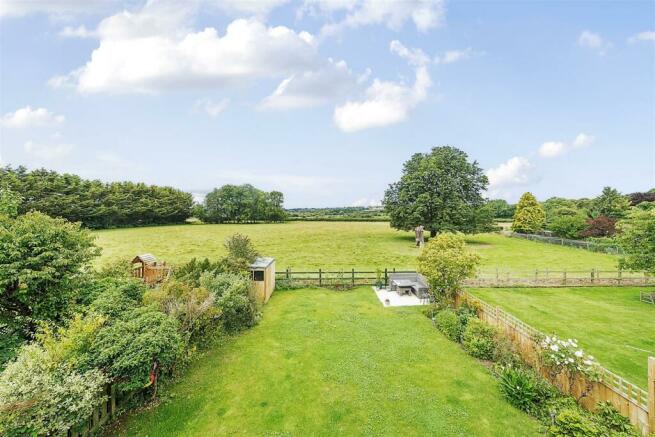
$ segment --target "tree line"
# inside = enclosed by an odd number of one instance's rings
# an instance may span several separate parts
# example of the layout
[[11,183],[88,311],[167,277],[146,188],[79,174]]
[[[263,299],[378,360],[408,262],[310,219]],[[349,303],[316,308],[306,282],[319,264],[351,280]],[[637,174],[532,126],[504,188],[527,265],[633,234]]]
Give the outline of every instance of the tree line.
[[15,168],[8,167],[0,168],[0,187],[5,187],[18,194],[22,198],[18,211],[21,214],[31,211],[39,211],[53,217],[60,217],[72,222],[80,222],[85,226],[91,228],[107,228],[181,223],[191,216],[193,201],[192,194],[170,187],[130,182],[115,182],[107,183],[97,180],[88,180],[72,174],[63,174],[44,169],[29,171],[23,166]]
[[232,185],[228,184],[215,189],[206,195],[203,204],[194,206],[193,215],[205,222],[214,223],[244,223],[267,222],[280,222],[285,220],[286,214],[283,207],[284,197],[283,193],[276,191],[265,192],[249,184],[239,185]]

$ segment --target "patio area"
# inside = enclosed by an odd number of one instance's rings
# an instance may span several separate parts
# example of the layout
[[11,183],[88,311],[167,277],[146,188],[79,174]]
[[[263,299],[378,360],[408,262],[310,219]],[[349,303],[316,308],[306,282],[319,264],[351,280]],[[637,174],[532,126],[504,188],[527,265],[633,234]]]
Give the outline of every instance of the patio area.
[[386,307],[413,306],[425,305],[426,303],[413,294],[398,294],[397,292],[382,288],[372,287],[382,305]]

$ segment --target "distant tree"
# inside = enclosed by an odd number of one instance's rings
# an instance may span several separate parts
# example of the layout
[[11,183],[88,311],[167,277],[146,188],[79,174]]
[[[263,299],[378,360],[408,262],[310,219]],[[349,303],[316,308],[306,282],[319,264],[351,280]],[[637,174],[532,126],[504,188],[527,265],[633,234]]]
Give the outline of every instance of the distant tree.
[[620,221],[618,225],[619,231],[617,238],[625,254],[620,262],[621,266],[632,270],[644,270],[655,274],[655,209],[646,210],[634,209],[630,213],[626,219]]
[[629,194],[630,205],[635,206],[643,202],[655,202],[655,189],[648,192],[637,192]]
[[616,232],[616,219],[608,217],[604,215],[601,215],[594,218],[587,220],[587,226],[580,234],[583,238],[592,237],[608,237],[614,235]]
[[619,219],[625,217],[630,206],[630,202],[628,198],[615,189],[610,187],[605,187],[600,195],[593,200],[592,203],[591,208],[593,216],[603,215],[613,219]]
[[191,216],[199,220],[204,221],[206,220],[206,209],[204,205],[196,203],[192,207],[191,212]]
[[[573,215],[581,213],[581,211],[575,200],[567,199],[559,197],[552,197],[541,203],[545,213],[546,219],[546,223],[549,223],[557,217],[563,215]],[[567,213],[574,210],[573,214]]]
[[228,184],[214,190],[207,194],[204,203],[206,221],[214,223],[252,223],[260,221],[283,221],[285,216],[283,206],[283,194],[275,191],[267,193],[256,188],[249,184],[237,186]]
[[452,300],[456,292],[460,289],[463,280],[473,275],[480,259],[479,255],[471,252],[466,248],[465,239],[461,234],[443,233],[428,241],[418,258],[418,271],[425,276],[429,283],[431,292],[437,301]]
[[88,264],[100,252],[93,242],[94,237],[87,231],[81,229],[79,224],[70,223],[62,219],[52,218],[37,212],[31,212],[13,219],[0,218],[0,325],[5,325],[28,336],[34,333],[39,321],[59,322],[71,311],[71,307],[80,296],[81,291],[76,286],[76,279],[80,276],[82,268]]
[[548,229],[554,232],[557,236],[569,239],[576,239],[580,237],[581,232],[587,228],[587,221],[585,217],[580,214],[576,214],[572,215],[561,215],[553,219]]
[[160,224],[181,223],[189,216],[193,202],[192,195],[170,187],[152,186],[140,183],[126,182],[103,183],[97,180],[86,180],[72,174],[61,174],[43,169],[29,171],[25,168],[0,167],[0,184],[21,196],[23,200],[18,207],[18,213],[25,213],[32,210],[42,212],[53,217],[61,217],[73,222],[82,222],[85,227],[98,228]]
[[22,201],[22,197],[18,194],[5,187],[6,188],[0,188],[0,214],[3,214],[9,217],[16,217],[18,214],[19,207]]
[[530,192],[526,192],[521,197],[516,207],[512,225],[512,230],[516,232],[525,233],[533,233],[543,229],[545,221],[545,213],[542,207],[537,201],[535,197]]
[[228,257],[238,260],[243,260],[251,264],[259,255],[252,242],[248,236],[237,233],[227,238],[224,245],[228,252]]
[[509,204],[506,200],[500,199],[493,199],[495,200],[490,200],[485,204],[485,208],[491,211],[493,218],[498,219],[509,219],[513,217],[514,211],[514,206]]
[[400,181],[391,184],[385,193],[383,204],[390,217],[391,227],[402,230],[409,230],[421,224],[434,236],[437,232],[450,231],[458,231],[470,233],[478,231],[482,227],[487,227],[488,223],[481,223],[486,217],[478,212],[485,203],[481,193],[487,188],[488,180],[477,162],[469,162],[467,154],[455,147],[434,147],[429,154],[416,153],[405,163]]

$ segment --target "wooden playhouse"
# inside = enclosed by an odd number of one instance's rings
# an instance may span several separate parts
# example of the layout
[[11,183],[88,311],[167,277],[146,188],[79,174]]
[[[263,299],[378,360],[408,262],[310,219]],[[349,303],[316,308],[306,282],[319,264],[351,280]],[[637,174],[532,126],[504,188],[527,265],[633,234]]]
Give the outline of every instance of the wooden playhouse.
[[253,282],[253,287],[256,295],[260,302],[265,303],[268,301],[275,288],[275,262],[274,258],[264,257],[258,257],[250,266],[251,278]]
[[163,281],[163,280],[167,279],[170,274],[171,268],[164,262],[158,262],[154,255],[147,253],[145,254],[137,255],[132,261],[132,273],[134,277],[142,279],[145,284],[149,285],[153,285]]

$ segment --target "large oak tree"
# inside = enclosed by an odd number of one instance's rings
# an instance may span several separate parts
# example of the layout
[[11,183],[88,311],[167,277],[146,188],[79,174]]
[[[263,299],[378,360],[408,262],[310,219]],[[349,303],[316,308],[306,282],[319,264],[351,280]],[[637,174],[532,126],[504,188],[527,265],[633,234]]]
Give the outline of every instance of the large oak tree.
[[454,147],[447,146],[433,148],[430,153],[416,153],[405,163],[400,181],[391,184],[385,194],[383,203],[391,221],[391,226],[400,230],[409,230],[422,224],[433,236],[442,231],[456,231],[470,233],[488,229],[492,220],[489,212],[482,208],[485,202],[482,193],[487,187],[489,181],[476,161],[470,162],[466,153]]

